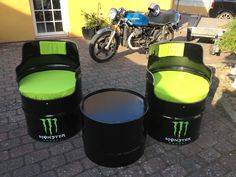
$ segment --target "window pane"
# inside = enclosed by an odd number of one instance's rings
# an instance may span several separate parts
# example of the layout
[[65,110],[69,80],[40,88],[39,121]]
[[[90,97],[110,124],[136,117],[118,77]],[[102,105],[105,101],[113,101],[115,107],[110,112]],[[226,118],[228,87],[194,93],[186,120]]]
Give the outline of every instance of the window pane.
[[53,23],[46,23],[47,32],[54,32],[54,30],[55,32],[54,27]]
[[56,29],[56,31],[63,31],[63,29],[62,22],[57,22],[55,23]]
[[61,13],[60,11],[54,11],[54,16],[55,20],[62,20]]
[[37,29],[38,33],[42,33],[46,32],[45,29],[44,23],[37,23]]
[[43,14],[43,12],[41,11],[36,11],[35,13],[36,21],[44,21]]
[[43,0],[43,3],[44,9],[52,9],[51,4],[51,0]]
[[41,10],[42,8],[41,0],[33,0],[34,9],[37,10]]
[[53,4],[53,9],[60,9],[60,0],[52,0]]
[[52,11],[45,11],[45,17],[46,21],[53,21]]

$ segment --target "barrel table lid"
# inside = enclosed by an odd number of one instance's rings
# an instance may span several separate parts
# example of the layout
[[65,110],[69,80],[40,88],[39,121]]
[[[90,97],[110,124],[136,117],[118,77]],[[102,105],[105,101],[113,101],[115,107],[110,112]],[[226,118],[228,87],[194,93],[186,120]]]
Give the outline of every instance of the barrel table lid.
[[81,110],[85,116],[97,122],[109,124],[117,124],[124,123],[139,119],[146,113],[147,107],[145,104],[144,98],[140,95],[132,91],[119,89],[105,89],[90,94],[82,101],[81,106]]
[[71,71],[61,70],[49,70],[45,71],[42,71],[33,73],[26,76],[22,79],[20,80],[19,85],[19,90],[22,95],[29,98],[36,100],[51,100],[65,97],[71,95],[75,90],[75,86],[76,82],[75,73]]
[[153,74],[155,79],[154,86],[154,92],[157,97],[163,100],[176,103],[195,103],[201,101],[207,97],[210,87],[210,85],[208,81],[202,77],[197,75],[182,71],[162,71]]

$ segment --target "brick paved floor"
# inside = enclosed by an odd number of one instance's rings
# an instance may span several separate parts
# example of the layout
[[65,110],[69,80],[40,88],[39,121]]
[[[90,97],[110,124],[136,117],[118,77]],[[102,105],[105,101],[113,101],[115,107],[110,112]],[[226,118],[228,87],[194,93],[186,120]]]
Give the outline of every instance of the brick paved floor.
[[[70,139],[59,143],[46,143],[38,142],[32,139],[27,135],[26,124],[23,112],[21,108],[21,102],[17,87],[15,80],[15,68],[21,59],[21,51],[22,43],[0,44],[0,177],[26,177],[31,176],[52,177],[56,176],[60,177],[64,176],[93,177],[107,176],[118,177],[140,177],[144,176],[161,177],[178,177],[183,176],[200,177],[204,177],[208,176],[213,177],[220,176],[231,177],[236,176],[236,127],[223,111],[219,104],[212,105],[213,91],[207,102],[206,110],[202,121],[201,134],[198,140],[191,144],[183,146],[176,146],[164,144],[156,141],[149,137],[147,139],[145,151],[144,155],[135,163],[126,167],[116,168],[107,168],[97,165],[92,162],[85,156],[82,142],[81,133]],[[83,95],[101,88],[114,87],[126,88],[134,90],[142,94],[145,92],[145,68],[146,62],[145,55],[131,52],[121,48],[119,52],[114,59],[109,62],[103,64],[99,64],[92,61],[88,54],[87,45],[86,41],[79,40],[80,58],[82,70]]]

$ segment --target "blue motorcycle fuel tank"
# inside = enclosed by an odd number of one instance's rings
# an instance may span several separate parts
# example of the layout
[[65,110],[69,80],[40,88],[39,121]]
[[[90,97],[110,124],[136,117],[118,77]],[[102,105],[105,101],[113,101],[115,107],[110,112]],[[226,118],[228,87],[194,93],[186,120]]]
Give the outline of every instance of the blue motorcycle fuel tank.
[[131,22],[132,22],[134,26],[148,26],[149,20],[147,19],[149,18],[144,15],[140,13],[128,13],[125,15],[125,19],[126,18]]

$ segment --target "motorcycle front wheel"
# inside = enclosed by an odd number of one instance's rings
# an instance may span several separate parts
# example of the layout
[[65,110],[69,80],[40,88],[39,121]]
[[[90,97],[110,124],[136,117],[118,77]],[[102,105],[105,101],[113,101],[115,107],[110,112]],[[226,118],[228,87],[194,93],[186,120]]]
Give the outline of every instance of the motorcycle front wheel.
[[89,49],[89,53],[93,60],[97,62],[105,62],[111,59],[115,54],[117,50],[119,45],[118,46],[118,41],[116,37],[113,38],[109,47],[109,49],[104,48],[106,47],[108,43],[110,38],[111,32],[109,32],[111,31],[99,34],[97,34],[95,35],[90,42]]

